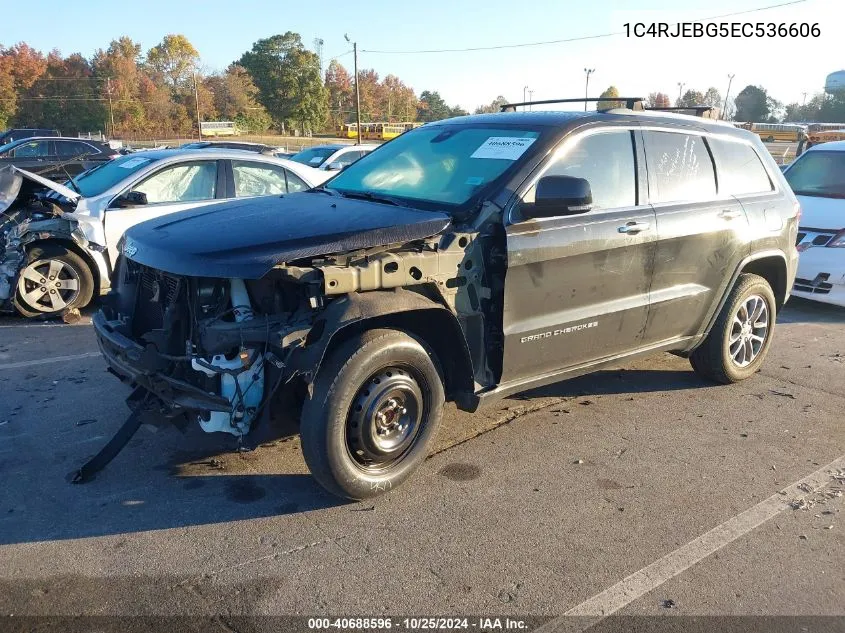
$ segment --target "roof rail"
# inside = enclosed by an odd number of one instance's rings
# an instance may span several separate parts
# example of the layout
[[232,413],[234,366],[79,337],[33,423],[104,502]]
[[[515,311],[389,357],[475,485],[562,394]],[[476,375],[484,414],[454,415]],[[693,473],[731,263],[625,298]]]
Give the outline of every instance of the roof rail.
[[658,107],[645,107],[645,111],[658,111],[683,113],[691,111],[697,116],[704,118],[711,118],[706,115],[712,111],[719,109],[715,106],[703,105],[697,105],[695,106]]
[[[598,98],[575,98],[559,99],[513,103],[503,104],[500,108],[500,112],[515,112],[517,107],[521,106],[544,105],[548,104],[569,103],[607,102],[624,102],[627,108],[633,110],[643,110],[642,102],[645,100],[641,97],[600,97]],[[608,109],[614,109],[612,108],[604,108],[601,110]]]

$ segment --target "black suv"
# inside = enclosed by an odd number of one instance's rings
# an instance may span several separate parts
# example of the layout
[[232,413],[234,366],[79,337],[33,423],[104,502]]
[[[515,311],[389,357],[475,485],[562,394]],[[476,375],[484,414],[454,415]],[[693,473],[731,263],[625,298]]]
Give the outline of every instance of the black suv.
[[322,187],[303,193],[223,203],[146,222],[128,230],[107,306],[93,317],[99,344],[113,372],[137,385],[131,402],[156,416],[196,420],[206,430],[242,435],[271,414],[285,389],[302,394],[301,437],[303,454],[315,478],[332,493],[356,500],[397,487],[426,457],[447,399],[472,412],[482,402],[619,363],[636,355],[669,351],[689,358],[697,374],[721,384],[743,380],[757,372],[771,344],[776,315],[786,300],[795,275],[798,203],[758,136],[723,123],[695,117],[625,109],[596,112],[516,112],[459,117],[413,129],[359,160]]
[[105,142],[67,137],[32,137],[18,140],[0,146],[0,167],[9,164],[56,181],[66,181],[69,176],[75,176],[88,169],[120,155]]

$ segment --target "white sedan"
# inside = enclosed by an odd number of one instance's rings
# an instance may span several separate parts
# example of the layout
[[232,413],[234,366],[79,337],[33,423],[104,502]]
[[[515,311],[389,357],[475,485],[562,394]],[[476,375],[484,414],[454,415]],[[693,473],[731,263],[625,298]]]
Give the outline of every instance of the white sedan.
[[[206,149],[202,150],[157,150],[123,156],[101,164],[62,185],[10,166],[0,176],[0,309],[15,309],[24,316],[55,315],[87,305],[93,297],[107,290],[121,236],[131,226],[156,217],[233,198],[275,195],[305,190],[321,184],[334,174],[287,160],[245,151]],[[39,185],[53,190],[34,203],[28,201],[30,190]]]
[[845,307],[845,141],[836,141],[813,146],[792,163],[784,173],[786,179],[800,201],[802,211],[798,236],[797,248],[800,254],[797,275],[792,291],[792,295]]

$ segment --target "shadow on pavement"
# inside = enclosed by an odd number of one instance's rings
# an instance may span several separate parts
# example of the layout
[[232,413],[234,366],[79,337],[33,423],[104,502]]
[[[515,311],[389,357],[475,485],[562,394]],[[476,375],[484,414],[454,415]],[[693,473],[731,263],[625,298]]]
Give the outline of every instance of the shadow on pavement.
[[[579,397],[589,395],[601,395],[686,390],[714,387],[717,386],[697,376],[691,369],[687,371],[670,369],[616,369],[596,372],[523,393],[519,398],[544,397]],[[655,362],[653,357],[649,362]]]
[[845,308],[802,298],[803,297],[792,296],[778,316],[778,322],[787,323],[824,323],[845,324]]

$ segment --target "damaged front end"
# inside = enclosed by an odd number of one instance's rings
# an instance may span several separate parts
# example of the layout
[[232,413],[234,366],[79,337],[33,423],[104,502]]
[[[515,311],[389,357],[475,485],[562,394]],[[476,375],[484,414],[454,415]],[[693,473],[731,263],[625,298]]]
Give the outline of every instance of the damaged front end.
[[78,197],[73,191],[65,204],[39,196],[37,192],[49,183],[50,188],[65,190],[62,186],[13,167],[0,168],[0,312],[12,312],[16,310],[15,299],[20,274],[27,262],[27,248],[35,242],[47,240],[60,240],[66,243],[72,243],[82,251],[95,248],[86,238],[77,221],[70,213],[74,210],[74,203]]

